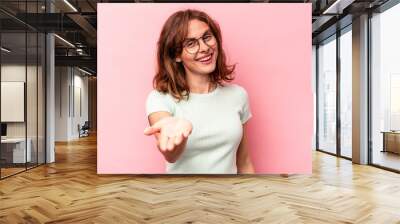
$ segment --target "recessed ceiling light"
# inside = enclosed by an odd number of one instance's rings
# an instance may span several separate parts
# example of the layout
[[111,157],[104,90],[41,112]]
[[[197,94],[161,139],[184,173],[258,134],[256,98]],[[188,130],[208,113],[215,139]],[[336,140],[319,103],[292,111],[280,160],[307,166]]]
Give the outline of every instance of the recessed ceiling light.
[[322,14],[342,14],[344,9],[354,2],[356,0],[335,0],[328,8],[324,10]]
[[78,71],[79,70],[84,73],[89,75],[92,76],[93,74],[89,72],[78,67]]
[[64,0],[64,1],[73,11],[78,12],[78,10],[69,2],[67,1],[69,0]]
[[56,34],[53,35],[68,45],[74,48],[75,48],[75,45],[74,45],[70,42],[60,36]]

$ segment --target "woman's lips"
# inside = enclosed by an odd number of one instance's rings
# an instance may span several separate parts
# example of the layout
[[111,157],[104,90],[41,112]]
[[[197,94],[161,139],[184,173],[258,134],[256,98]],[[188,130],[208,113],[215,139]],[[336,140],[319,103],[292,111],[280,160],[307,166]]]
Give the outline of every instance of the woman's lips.
[[211,54],[207,56],[197,60],[198,61],[203,64],[210,64],[212,61],[213,57],[213,53],[211,53]]

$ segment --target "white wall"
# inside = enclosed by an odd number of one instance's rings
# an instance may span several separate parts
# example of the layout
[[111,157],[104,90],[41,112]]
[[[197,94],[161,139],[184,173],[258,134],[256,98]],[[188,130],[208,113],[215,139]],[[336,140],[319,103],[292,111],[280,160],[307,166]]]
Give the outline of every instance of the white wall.
[[[37,104],[36,93],[36,66],[29,66],[14,64],[7,64],[1,66],[1,81],[5,82],[10,81],[26,82],[25,78],[26,74],[28,79],[27,96],[27,109],[28,131],[28,138],[31,133],[35,133],[36,137],[36,122],[37,118],[36,111]],[[25,137],[25,122],[7,122],[7,137]],[[2,108],[3,111],[7,108]],[[41,71],[39,69],[39,74]]]
[[[75,113],[73,113],[72,126],[72,130],[71,134],[76,138],[79,137],[78,129],[77,128],[78,124],[83,125],[85,121],[88,121],[88,77],[86,76],[81,76],[82,73],[77,73],[80,75],[76,75],[76,71],[75,69],[74,82],[75,92],[74,99],[75,101],[73,111],[75,111]],[[80,109],[81,111],[78,110]]]
[[78,124],[83,125],[88,119],[88,77],[75,68],[69,67],[56,67],[55,100],[55,120],[56,125],[55,138],[56,141],[67,141],[79,138],[78,128]]
[[69,68],[65,67],[56,67],[55,70],[55,141],[68,141],[68,132],[69,127],[68,123],[69,111],[69,96],[68,96],[70,80]]
[[[23,65],[13,64],[10,64],[6,65],[2,65],[1,68],[1,81],[18,81],[25,82],[26,69],[25,64]],[[7,123],[7,137],[25,137],[25,123],[23,122],[9,122],[11,123]],[[33,74],[31,73],[32,67],[28,66],[28,74]],[[3,111],[6,108],[2,108]]]

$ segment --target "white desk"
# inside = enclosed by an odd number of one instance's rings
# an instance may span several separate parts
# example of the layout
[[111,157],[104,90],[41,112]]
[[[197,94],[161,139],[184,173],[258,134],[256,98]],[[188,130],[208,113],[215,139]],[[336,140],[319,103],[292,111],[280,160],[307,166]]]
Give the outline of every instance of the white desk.
[[[27,146],[26,155],[25,152],[25,138],[7,138],[5,139],[1,139],[1,144],[3,145],[2,147],[6,146],[7,147],[12,146],[10,147],[15,146],[12,148],[13,154],[12,152],[13,158],[12,163],[20,163],[31,162],[31,148],[32,142],[30,138],[27,138]],[[27,158],[27,161],[24,160]]]

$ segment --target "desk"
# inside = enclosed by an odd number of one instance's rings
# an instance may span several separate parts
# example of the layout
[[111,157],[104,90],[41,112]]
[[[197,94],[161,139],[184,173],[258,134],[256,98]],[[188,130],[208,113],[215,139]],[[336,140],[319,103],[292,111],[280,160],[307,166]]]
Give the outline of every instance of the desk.
[[399,131],[395,132],[389,131],[385,131],[387,132],[380,132],[383,133],[383,148],[382,152],[390,152],[400,154],[400,133]]
[[[27,138],[27,146],[26,155],[25,152],[25,138],[8,138],[4,139],[1,139],[1,147],[2,152],[1,153],[2,159],[6,159],[6,163],[20,163],[31,162],[31,148],[32,142],[30,138]],[[27,157],[27,161],[25,161],[26,159]]]

